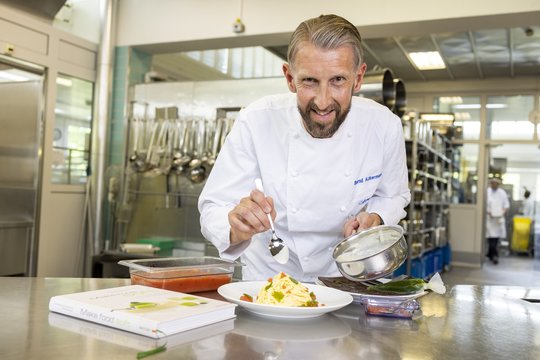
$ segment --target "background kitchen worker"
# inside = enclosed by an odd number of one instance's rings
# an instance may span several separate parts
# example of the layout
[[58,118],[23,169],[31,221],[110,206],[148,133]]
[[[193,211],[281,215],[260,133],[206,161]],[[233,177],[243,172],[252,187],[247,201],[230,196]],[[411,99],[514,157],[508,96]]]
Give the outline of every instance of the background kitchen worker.
[[501,180],[497,178],[492,178],[490,181],[490,186],[487,190],[487,205],[486,228],[486,235],[488,243],[488,251],[487,256],[494,264],[498,264],[498,260],[499,256],[498,251],[498,247],[499,239],[507,237],[505,215],[509,207],[509,202],[507,192],[500,188]]
[[[336,15],[324,15],[302,22],[293,33],[288,50],[288,62],[282,66],[290,93],[264,97],[241,110],[199,198],[199,206],[202,234],[216,246],[222,258],[235,259],[242,255],[244,280],[267,279],[282,271],[301,281],[313,281],[319,276],[337,276],[339,272],[332,258],[332,250],[337,243],[356,230],[382,224],[395,224],[406,215],[404,208],[410,201],[405,146],[400,119],[385,107],[371,100],[354,96],[360,89],[365,70],[360,33],[350,22]],[[274,218],[277,235],[284,240],[290,251],[289,261],[284,265],[277,263],[266,248],[270,239],[268,213]],[[256,177],[262,179],[267,197],[253,188]]]
[[528,217],[534,220],[534,206],[535,208],[534,200],[530,197],[531,193],[528,189],[525,189],[524,194],[524,199],[522,203],[521,210],[521,214],[522,212],[523,216]]

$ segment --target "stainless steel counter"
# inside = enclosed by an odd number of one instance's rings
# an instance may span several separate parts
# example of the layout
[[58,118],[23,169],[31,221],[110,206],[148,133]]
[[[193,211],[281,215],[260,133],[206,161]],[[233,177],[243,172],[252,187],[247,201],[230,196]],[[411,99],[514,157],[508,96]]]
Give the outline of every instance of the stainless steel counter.
[[[406,320],[366,316],[362,314],[360,306],[353,304],[332,314],[309,320],[280,320],[263,318],[238,309],[236,319],[175,335],[167,338],[167,351],[153,355],[150,359],[371,359],[540,359],[540,304],[526,301],[521,298],[540,299],[540,288],[529,289],[522,287],[458,285],[450,288],[444,296],[429,294],[420,299],[423,316],[416,320]],[[135,359],[137,352],[150,349],[163,343],[155,340],[48,312],[48,300],[54,295],[130,284],[129,280],[117,279],[21,278],[0,277],[0,359]]]

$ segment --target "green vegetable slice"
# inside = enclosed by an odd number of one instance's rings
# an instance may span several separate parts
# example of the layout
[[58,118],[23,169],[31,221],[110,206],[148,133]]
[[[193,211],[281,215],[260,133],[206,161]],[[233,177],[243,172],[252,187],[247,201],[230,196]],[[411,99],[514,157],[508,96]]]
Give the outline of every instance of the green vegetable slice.
[[421,279],[405,279],[403,280],[391,281],[387,283],[369,286],[367,289],[371,291],[388,292],[388,293],[403,294],[403,295],[416,293],[424,289],[426,282]]
[[138,352],[137,355],[137,359],[141,359],[147,357],[161,352],[166,351],[166,344],[165,344],[153,349],[146,351]]
[[278,291],[274,291],[272,294],[273,297],[279,302],[283,301],[284,295],[283,293]]

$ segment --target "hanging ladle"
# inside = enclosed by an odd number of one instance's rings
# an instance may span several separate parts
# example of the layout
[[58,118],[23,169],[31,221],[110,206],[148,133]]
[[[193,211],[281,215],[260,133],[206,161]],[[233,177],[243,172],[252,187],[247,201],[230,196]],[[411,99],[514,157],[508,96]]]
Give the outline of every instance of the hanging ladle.
[[[282,239],[278,238],[275,232],[274,224],[272,219],[271,214],[268,213],[267,215],[270,225],[272,233],[272,237],[269,243],[268,247],[271,254],[278,263],[284,264],[288,262],[289,258],[289,249],[284,243]],[[255,183],[256,189],[260,191],[264,194],[264,190],[261,178],[256,178]]]

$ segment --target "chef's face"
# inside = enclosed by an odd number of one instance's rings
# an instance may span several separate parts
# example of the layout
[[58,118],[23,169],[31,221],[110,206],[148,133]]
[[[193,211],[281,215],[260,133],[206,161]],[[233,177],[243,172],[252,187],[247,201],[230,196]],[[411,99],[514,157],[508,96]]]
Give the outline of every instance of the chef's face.
[[353,49],[348,46],[344,46],[331,50],[319,48],[310,43],[305,42],[298,50],[293,64],[284,64],[283,69],[290,91],[297,93],[298,107],[304,122],[307,131],[315,138],[327,138],[333,136],[345,119],[350,109],[352,95],[360,90],[361,83],[367,64],[355,65]]
[[492,190],[497,190],[499,186],[499,182],[497,181],[492,180],[491,182],[490,180],[490,186]]

